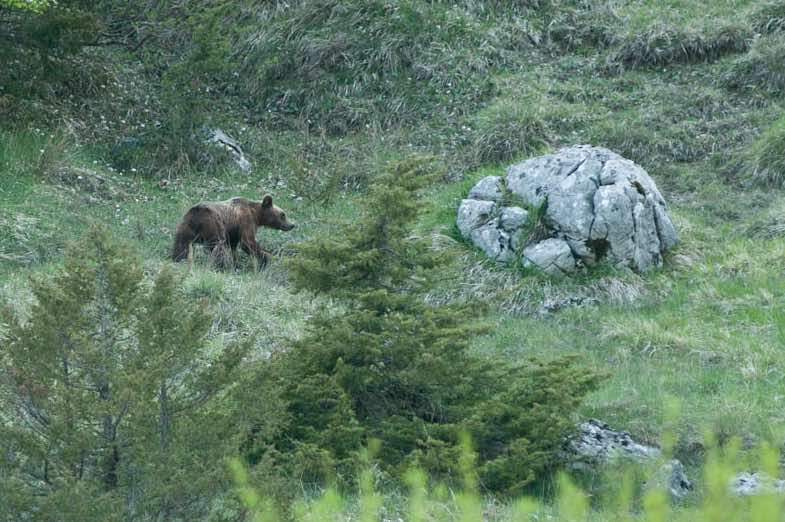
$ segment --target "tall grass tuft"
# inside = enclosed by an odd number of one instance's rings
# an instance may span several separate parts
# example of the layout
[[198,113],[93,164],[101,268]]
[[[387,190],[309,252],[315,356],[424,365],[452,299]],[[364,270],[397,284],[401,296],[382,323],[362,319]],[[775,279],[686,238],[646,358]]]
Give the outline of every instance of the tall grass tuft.
[[675,29],[667,26],[659,25],[639,34],[631,35],[610,55],[606,63],[606,71],[619,74],[626,70],[669,66],[675,64],[709,62],[728,54],[743,52],[749,49],[751,36],[747,28],[735,26],[725,26],[714,33],[708,35],[692,30]]
[[785,31],[785,4],[780,0],[772,0],[762,5],[756,10],[751,18],[752,27],[756,33],[767,34]]
[[608,5],[590,5],[577,9],[564,9],[555,15],[547,27],[547,34],[551,42],[555,43],[568,50],[577,50],[583,48],[607,48],[617,44],[621,40],[620,30],[621,20]]
[[761,185],[779,187],[785,186],[785,116],[770,126],[750,147],[746,154],[745,169],[752,180]]
[[479,165],[509,161],[519,155],[524,156],[545,148],[551,140],[551,133],[543,117],[543,109],[538,100],[517,101],[513,100],[502,100],[479,112],[473,119],[471,153],[470,164]]
[[772,33],[755,39],[749,53],[738,58],[723,80],[726,86],[733,89],[747,89],[751,91],[764,92],[773,95],[781,95],[785,93],[785,33]]

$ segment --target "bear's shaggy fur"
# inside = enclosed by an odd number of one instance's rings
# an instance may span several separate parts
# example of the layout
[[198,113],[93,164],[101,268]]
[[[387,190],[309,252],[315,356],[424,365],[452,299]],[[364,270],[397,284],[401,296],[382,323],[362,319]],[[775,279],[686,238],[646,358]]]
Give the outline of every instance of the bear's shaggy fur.
[[228,247],[234,259],[238,244],[247,253],[255,257],[261,267],[265,266],[270,255],[262,249],[256,241],[256,229],[261,226],[286,231],[292,230],[296,226],[287,220],[285,213],[278,207],[274,205],[271,195],[266,195],[261,202],[253,201],[244,198],[236,197],[224,202],[208,202],[195,205],[185,215],[176,229],[173,249],[171,256],[173,261],[178,262],[188,258],[189,248],[192,243],[198,243],[204,246],[215,258],[219,265],[224,266],[224,253]]

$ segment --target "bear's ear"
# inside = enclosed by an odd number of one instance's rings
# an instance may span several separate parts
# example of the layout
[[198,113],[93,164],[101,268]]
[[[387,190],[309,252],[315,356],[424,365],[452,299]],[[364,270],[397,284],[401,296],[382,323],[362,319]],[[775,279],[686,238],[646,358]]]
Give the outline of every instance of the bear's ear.
[[273,202],[271,195],[267,194],[269,195],[265,195],[262,201],[262,207],[264,208],[268,208],[272,206]]

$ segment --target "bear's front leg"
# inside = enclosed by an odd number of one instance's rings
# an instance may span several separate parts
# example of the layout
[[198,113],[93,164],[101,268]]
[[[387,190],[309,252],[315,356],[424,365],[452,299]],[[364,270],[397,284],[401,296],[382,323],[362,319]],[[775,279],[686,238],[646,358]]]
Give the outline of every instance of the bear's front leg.
[[267,264],[270,258],[270,254],[261,248],[252,235],[244,235],[241,242],[241,246],[243,250],[250,255],[254,256],[257,261],[259,268],[260,269],[264,268]]

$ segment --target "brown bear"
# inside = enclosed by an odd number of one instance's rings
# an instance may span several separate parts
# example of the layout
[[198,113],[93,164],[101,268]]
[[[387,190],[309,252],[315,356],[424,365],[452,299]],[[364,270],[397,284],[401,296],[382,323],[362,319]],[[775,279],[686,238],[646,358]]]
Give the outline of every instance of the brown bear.
[[255,257],[261,267],[265,266],[270,255],[262,249],[256,241],[256,229],[261,226],[284,231],[292,230],[296,226],[287,220],[286,214],[278,207],[274,205],[271,195],[265,195],[261,202],[253,201],[244,198],[236,197],[224,202],[208,202],[195,205],[185,215],[176,229],[172,257],[173,261],[178,262],[187,259],[191,243],[198,243],[204,246],[215,258],[220,266],[224,265],[224,252],[229,248],[234,259],[238,244],[247,253]]

